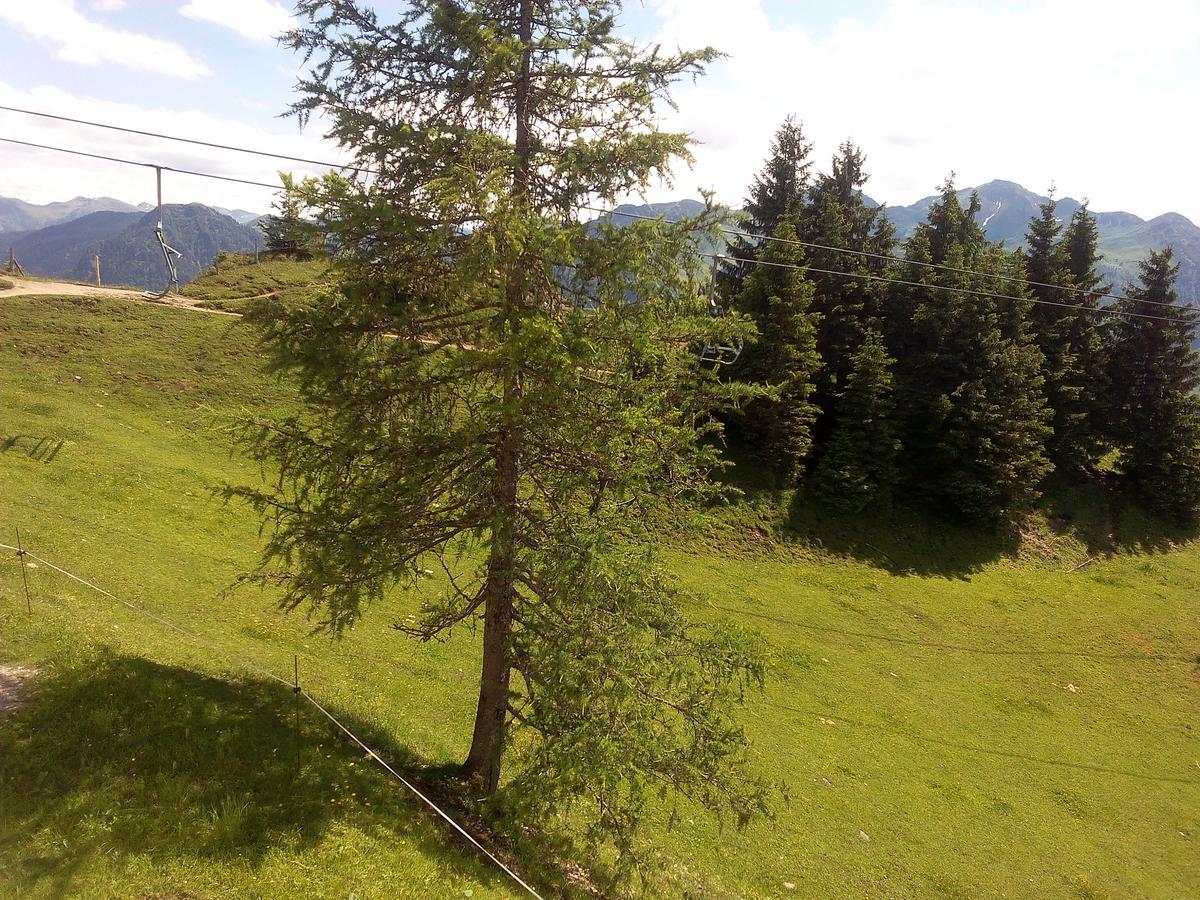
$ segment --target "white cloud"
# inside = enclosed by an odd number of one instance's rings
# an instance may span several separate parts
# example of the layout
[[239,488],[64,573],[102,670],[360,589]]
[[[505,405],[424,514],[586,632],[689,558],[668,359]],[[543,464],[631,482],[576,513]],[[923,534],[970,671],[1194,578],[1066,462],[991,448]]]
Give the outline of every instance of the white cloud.
[[101,12],[108,12],[119,11],[125,8],[127,4],[127,0],[90,0],[90,6],[95,10]]
[[1200,4],[1193,0],[1039,0],[1021,4],[962,3],[949,0],[893,0],[876,20],[845,20],[822,33],[800,27],[775,28],[761,0],[743,0],[736,15],[728,15],[728,0],[651,0],[665,46],[714,46],[731,56],[698,83],[678,86],[679,112],[665,115],[665,123],[703,139],[693,172],[678,172],[677,188],[655,192],[655,198],[713,186],[723,202],[740,203],[752,174],[760,167],[772,133],[786,115],[797,115],[816,144],[814,158],[823,167],[841,140],[852,137],[868,154],[869,193],[883,201],[906,204],[932,192],[952,169],[963,186],[1003,177],[1040,191],[1056,180],[1060,195],[1090,196],[1096,209],[1124,209],[1147,217],[1175,209],[1200,222],[1200,172],[1191,163],[1200,135],[1200,67],[1194,63],[1200,44]]
[[286,8],[271,0],[190,0],[179,9],[182,15],[195,20],[212,22],[231,29],[247,39],[260,42],[272,41],[284,32],[294,27],[294,19]]
[[[273,123],[277,131],[197,111],[151,108],[70,94],[50,85],[21,90],[0,81],[0,104],[160,133],[211,140],[227,144],[312,159],[339,161],[350,155],[318,137],[323,123],[315,120],[305,133]],[[0,133],[33,143],[79,150],[128,160],[276,184],[280,169],[301,176],[323,172],[317,167],[21,115],[0,111]],[[149,169],[0,143],[4,165],[0,167],[0,196],[13,196],[37,204],[80,196],[110,196],[134,204],[154,201],[154,174]],[[200,202],[209,205],[266,212],[274,198],[273,190],[164,171],[164,201],[170,203]]]
[[0,20],[55,48],[57,59],[87,66],[110,64],[189,79],[197,79],[211,74],[203,62],[193,57],[178,44],[137,33],[118,30],[89,20],[75,8],[73,0],[39,0],[29,3],[7,1],[0,3]]

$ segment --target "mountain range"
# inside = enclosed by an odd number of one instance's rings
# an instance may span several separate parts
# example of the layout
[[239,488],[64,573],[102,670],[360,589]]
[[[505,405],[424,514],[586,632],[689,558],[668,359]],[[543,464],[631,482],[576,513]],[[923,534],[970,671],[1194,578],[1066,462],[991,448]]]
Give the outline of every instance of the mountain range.
[[[161,250],[155,236],[158,210],[140,211],[135,208],[94,211],[75,216],[86,205],[72,200],[74,207],[61,221],[32,231],[0,231],[0,256],[7,257],[2,251],[10,247],[24,270],[31,274],[88,282],[94,278],[93,256],[100,255],[102,280],[107,284],[118,284],[150,289],[162,289],[167,277]],[[204,271],[221,251],[253,251],[263,240],[257,228],[201,204],[165,205],[162,210],[166,242],[182,254],[176,262],[180,284],[186,283]]]
[[[92,256],[99,253],[104,281],[160,289],[165,277],[160,253],[153,235],[155,213],[146,205],[136,207],[111,198],[82,198],[40,206],[0,196],[0,257],[9,246],[29,273],[90,281]],[[1138,262],[1150,250],[1172,245],[1181,268],[1176,290],[1185,301],[1200,306],[1200,227],[1175,212],[1146,220],[1127,212],[1096,212],[1104,272],[1118,293],[1137,278]],[[254,226],[260,217],[253,212],[188,204],[163,207],[167,241],[184,254],[178,265],[181,282],[186,282],[208,267],[218,252],[253,250],[261,237]],[[1014,248],[1022,243],[1030,221],[1045,197],[1010,181],[997,180],[958,192],[964,206],[973,190],[979,194],[981,206],[977,219],[990,239]],[[931,195],[908,206],[885,206],[900,239],[907,237],[924,218],[938,195]],[[677,219],[696,214],[704,206],[697,200],[683,199],[664,203],[620,206],[617,211]],[[1070,197],[1058,201],[1057,213],[1064,223],[1081,204]]]
[[151,208],[149,204],[135,206],[109,197],[93,198],[77,197],[72,200],[41,205],[37,205],[13,198],[0,197],[0,233],[26,232],[74,220],[95,212],[145,212]]

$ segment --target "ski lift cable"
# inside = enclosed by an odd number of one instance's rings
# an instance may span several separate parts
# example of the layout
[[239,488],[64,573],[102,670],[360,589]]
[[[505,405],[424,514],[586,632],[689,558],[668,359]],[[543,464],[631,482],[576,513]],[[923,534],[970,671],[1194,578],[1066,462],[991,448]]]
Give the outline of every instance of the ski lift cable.
[[351,164],[331,162],[230,145],[136,129],[21,108],[0,105],[0,110],[15,113],[122,132],[141,136],[192,144],[212,148],[337,169],[353,169],[370,174],[379,174],[372,170]]
[[[748,258],[745,263],[782,267],[855,279],[869,280],[937,290],[948,290],[978,296],[997,298],[1105,315],[1114,315],[1160,321],[1181,325],[1193,324],[1186,320],[1131,312],[1120,312],[1107,307],[1091,308],[1073,304],[1008,295],[944,285],[927,284],[865,273],[846,272],[792,264],[777,263]],[[160,168],[165,171],[278,190],[281,186],[209,173],[164,166],[159,167],[154,164],[76,150],[0,137],[0,142],[53,151],[124,164],[153,168]],[[701,254],[712,259],[734,259],[725,255]],[[654,221],[665,221],[660,218],[621,213]],[[982,277],[1003,277],[974,272]],[[1183,310],[1187,307],[1176,306],[1172,308]],[[583,207],[595,211],[592,206]]]
[[[768,240],[816,250],[821,250],[869,259],[877,259],[917,266],[921,268],[952,272],[961,275],[977,275],[1037,288],[1048,288],[1074,294],[1080,294],[1106,300],[1125,301],[1171,308],[1171,310],[1187,310],[1187,305],[1172,304],[1161,300],[1149,300],[1116,294],[1110,294],[1088,289],[1021,278],[1011,275],[985,275],[981,272],[942,263],[926,263],[886,253],[874,253],[867,251],[787,238],[777,238],[773,235],[762,235],[722,226],[719,232],[753,240]],[[203,146],[217,150],[225,150],[286,161],[304,163],[310,166],[324,166],[333,169],[351,169],[370,175],[379,175],[378,169],[356,166],[351,163],[339,163],[261,150],[228,144],[220,144],[196,138],[181,137],[176,134],[167,134],[82,119],[8,106],[0,106],[1,111],[15,113],[83,125],[147,137]],[[583,205],[584,209],[607,216],[622,216],[650,222],[661,221],[658,216],[650,216],[619,210],[608,210],[595,206]],[[222,177],[178,169],[169,169],[178,172],[212,178]],[[262,185],[262,182],[255,182],[238,179],[225,179],[243,184]],[[732,257],[739,262],[750,261]],[[9,143],[26,143],[13,140]]]
[[[1058,285],[1001,274],[987,275],[971,269],[928,262],[909,260],[902,257],[773,236],[763,235],[722,226],[718,229],[724,234],[751,239],[771,241],[884,261],[893,261],[936,270],[994,278],[1004,281],[1116,301],[1134,302],[1180,310],[1190,308],[1186,305],[1094,291],[1072,286]],[[371,168],[314,159],[142,130],[21,108],[0,105],[0,110],[121,132],[276,159],[343,170],[350,169],[367,174],[380,175],[379,171]],[[620,216],[648,221],[662,221],[658,217],[585,205],[584,209],[607,216]],[[163,167],[172,171],[260,186],[278,187],[261,183]],[[45,146],[4,139],[29,146]],[[82,153],[107,160],[113,158]]]
[[56,146],[29,142],[0,136],[0,142],[13,144],[37,149],[48,150],[112,162],[149,168],[156,168],[174,173],[218,180],[240,184],[265,188],[276,191],[281,190],[281,185],[250,180],[200,171],[184,169],[104,155]]
[[[1080,307],[1073,304],[1003,294],[962,287],[926,283],[865,273],[839,271],[810,266],[753,259],[741,260],[751,264],[838,276],[851,279],[872,281],[926,289],[948,291],[982,297],[1058,307],[1097,314],[1153,320],[1186,326],[1196,324],[1186,319],[1173,318],[1133,312],[1120,311],[1107,307],[1094,308]],[[706,253],[699,255],[716,261],[736,259],[727,255]]]
[[[1181,304],[1130,297],[1115,294],[1092,291],[1074,286],[1058,285],[1006,275],[982,273],[968,268],[911,260],[898,256],[837,247],[818,243],[767,235],[757,235],[751,232],[721,226],[717,229],[724,234],[757,240],[762,240],[886,261],[897,262],[931,269],[992,278],[1033,287],[1046,288],[1111,300],[1143,303],[1177,309],[1187,309],[1186,304]],[[646,221],[664,221],[661,217],[615,210],[606,210],[598,207],[584,206],[587,210],[609,216],[616,215]],[[733,261],[751,262],[737,257],[729,257]]]

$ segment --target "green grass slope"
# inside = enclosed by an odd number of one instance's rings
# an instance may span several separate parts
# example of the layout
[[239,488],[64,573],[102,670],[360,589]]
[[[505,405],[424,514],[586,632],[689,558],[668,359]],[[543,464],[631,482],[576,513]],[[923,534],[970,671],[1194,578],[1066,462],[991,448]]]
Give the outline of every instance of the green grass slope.
[[[210,643],[286,677],[298,656],[302,682],[387,756],[416,772],[457,761],[467,748],[474,703],[478,652],[467,633],[446,644],[417,645],[389,627],[420,601],[401,593],[380,605],[340,644],[312,634],[302,616],[282,616],[259,591],[222,592],[254,561],[260,540],[253,517],[214,495],[223,484],[260,477],[255,468],[230,450],[224,427],[237,414],[287,407],[288,393],[259,377],[252,335],[242,322],[133,302],[18,298],[0,301],[0,542],[13,543],[15,526],[33,552],[200,633],[204,644],[159,626],[41,566],[29,571],[34,613],[27,615],[19,567],[11,554],[0,555],[0,662],[38,666],[41,672],[26,706],[0,721],[0,897],[517,897],[501,874],[456,843],[389,779],[304,708],[297,735],[292,693],[207,647]],[[1182,897],[1200,894],[1200,557],[1196,545],[1176,546],[1130,515],[1124,550],[1081,569],[1093,524],[1085,496],[1048,505],[1043,525],[1023,537],[989,539],[894,516],[862,523],[829,520],[764,489],[666,551],[665,561],[698,596],[694,614],[760,630],[775,654],[767,689],[749,696],[743,718],[754,742],[753,764],[787,790],[776,819],[738,833],[685,808],[677,829],[655,828],[655,893],[702,897]],[[542,860],[524,858],[515,866],[544,878]]]
[[262,254],[258,263],[252,254],[227,254],[219,258],[215,266],[181,288],[179,292],[182,296],[199,301],[203,307],[239,312],[245,311],[251,299],[271,295],[280,295],[283,300],[297,300],[308,296],[329,270],[330,260],[323,258],[300,260],[284,256]]

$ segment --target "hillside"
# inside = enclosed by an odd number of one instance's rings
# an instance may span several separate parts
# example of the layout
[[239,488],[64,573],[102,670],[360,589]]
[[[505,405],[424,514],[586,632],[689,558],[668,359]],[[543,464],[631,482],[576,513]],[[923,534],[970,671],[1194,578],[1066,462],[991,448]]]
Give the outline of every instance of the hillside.
[[[10,244],[23,268],[28,273],[57,278],[82,278],[90,281],[92,276],[90,261],[105,241],[119,234],[143,218],[144,214],[136,211],[108,211],[92,213],[19,236]],[[107,282],[120,283],[108,270],[108,261],[106,257],[102,261],[102,276]],[[82,276],[78,275],[85,267],[88,271]]]
[[[476,637],[464,629],[446,643],[414,644],[392,628],[446,579],[391,593],[340,643],[313,634],[304,616],[279,613],[269,592],[223,590],[255,561],[262,539],[253,514],[216,496],[222,484],[264,477],[255,464],[229,451],[228,424],[234,416],[287,412],[296,401],[287,386],[262,375],[253,332],[242,322],[141,303],[35,298],[0,300],[0,405],[16,417],[0,444],[0,522],[40,555],[198,633],[200,640],[180,635],[42,567],[29,569],[33,615],[28,615],[16,558],[0,555],[0,661],[42,671],[26,708],[0,719],[0,781],[8,792],[0,832],[0,896],[511,897],[508,882],[449,838],[390,780],[304,711],[297,736],[291,691],[223,656],[230,651],[288,679],[297,658],[303,684],[418,781],[460,758],[469,740],[479,665]],[[662,562],[694,596],[693,616],[760,632],[774,659],[765,692],[750,691],[742,719],[754,743],[751,765],[787,790],[775,821],[724,830],[685,804],[671,830],[668,807],[655,809],[653,893],[668,897],[1188,897],[1200,892],[1200,735],[1195,724],[1200,638],[1200,549],[1127,508],[1118,523],[1119,550],[1107,559],[1092,543],[1102,524],[1102,499],[1089,492],[1055,492],[1023,534],[997,536],[888,513],[865,520],[830,517],[791,494],[769,490],[752,470],[736,473],[748,496],[672,537]],[[549,847],[511,860],[551,897],[564,888]]]
[[109,197],[93,198],[77,197],[71,200],[40,205],[33,204],[14,198],[0,197],[0,233],[30,231],[66,222],[97,212],[144,212],[147,206],[138,207]]
[[[180,283],[187,283],[209,266],[219,251],[253,251],[260,234],[254,227],[242,225],[202,204],[164,205],[163,218],[167,243],[184,254],[176,262]],[[166,280],[162,254],[154,234],[157,213],[151,210],[120,232],[96,243],[94,251],[101,256],[105,280],[150,289],[162,288]],[[66,276],[80,281],[87,278],[91,255],[85,252]]]
[[217,269],[207,271],[181,288],[179,294],[205,308],[245,313],[255,298],[274,297],[287,305],[308,300],[329,274],[331,260],[323,257],[301,260],[286,256],[264,253],[257,260],[253,254],[232,254],[224,258]]

